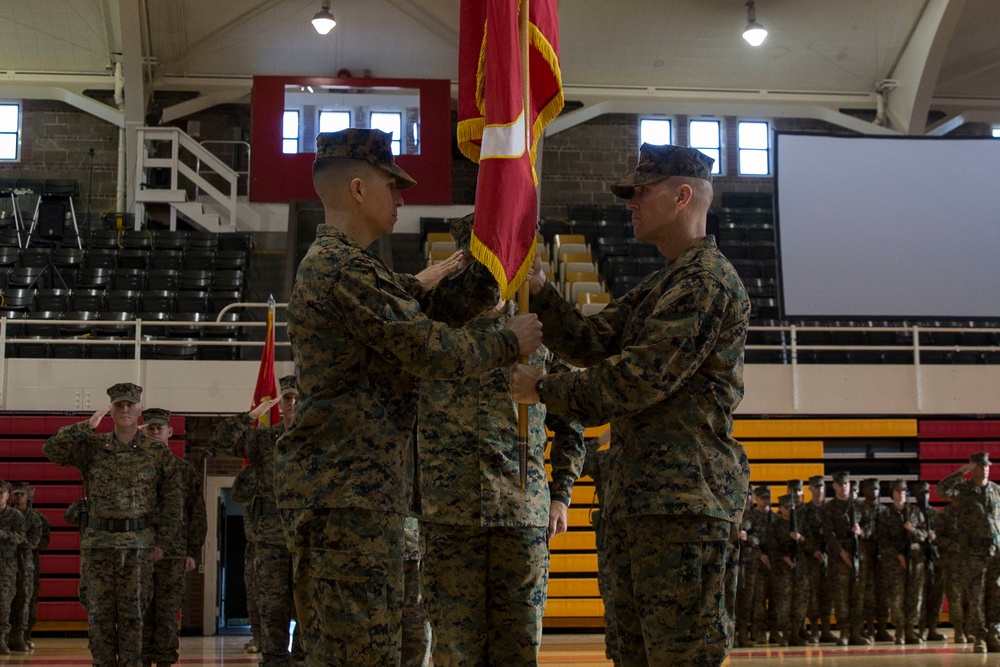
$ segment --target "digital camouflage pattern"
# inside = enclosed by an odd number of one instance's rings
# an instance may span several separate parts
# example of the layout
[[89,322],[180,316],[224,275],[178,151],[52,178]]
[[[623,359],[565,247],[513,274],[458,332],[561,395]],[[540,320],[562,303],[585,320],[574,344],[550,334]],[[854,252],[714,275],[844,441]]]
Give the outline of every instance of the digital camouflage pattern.
[[641,284],[591,318],[583,317],[550,283],[533,299],[532,308],[543,322],[545,343],[568,362],[586,368],[580,372],[545,376],[541,382],[540,397],[550,412],[591,424],[610,422],[614,446],[609,461],[607,496],[603,506],[607,519],[650,514],[701,516],[732,522],[739,521],[749,480],[749,467],[743,446],[732,437],[732,414],[743,396],[743,352],[750,309],[747,294],[730,262],[719,252],[712,237],[706,237],[665,268],[647,277]]
[[[551,450],[552,474],[551,496],[569,504],[574,482],[581,474],[584,457],[583,427],[576,423],[547,413],[542,404],[529,405],[527,480],[524,490],[520,488],[518,460],[518,428],[517,405],[511,398],[509,390],[509,368],[498,368],[464,380],[444,381],[424,380],[420,386],[417,430],[420,455],[421,505],[423,520],[444,524],[475,526],[548,526],[550,491],[545,468],[546,426],[554,433]],[[503,331],[506,317],[480,318],[469,325],[469,329],[490,332]],[[553,355],[541,346],[529,358],[529,363],[543,372],[553,363]]]
[[743,546],[742,562],[747,576],[744,588],[737,593],[737,610],[736,615],[738,628],[742,629],[748,625],[755,641],[761,642],[765,640],[768,628],[769,604],[772,599],[771,572],[761,560],[766,544],[767,535],[775,518],[775,513],[769,510],[763,513],[755,507],[744,513],[741,528],[747,532],[748,539]]
[[[455,323],[467,321],[497,301],[495,281],[484,279],[486,271],[475,266],[427,291],[415,278],[391,272],[382,261],[331,225],[319,225],[315,242],[299,266],[287,312],[288,330],[299,373],[295,423],[277,444],[274,467],[279,507],[292,510],[285,518],[295,561],[295,605],[303,620],[307,664],[394,664],[399,658],[401,633],[399,623],[404,586],[402,567],[403,516],[420,510],[414,433],[418,378],[439,379],[477,375],[491,368],[510,365],[517,359],[519,347],[513,331],[489,333],[452,328],[429,318],[437,315]],[[338,525],[347,516],[374,520],[378,535],[369,539],[360,525],[348,553],[332,553],[327,545],[345,541],[327,533],[327,520]],[[360,628],[343,627],[349,609],[368,608],[370,594],[377,603],[371,612],[385,632],[376,640],[358,635]],[[347,563],[399,557],[399,565],[372,571],[360,583]],[[364,662],[354,662],[354,652],[365,644],[382,647],[365,653]],[[337,586],[340,604],[330,605],[329,586]]]
[[275,502],[274,479],[274,464],[275,444],[285,431],[284,423],[258,428],[247,413],[239,413],[223,420],[216,428],[212,437],[212,445],[234,456],[248,459],[256,477],[256,494],[244,514],[254,534],[253,595],[260,617],[261,665],[287,664],[292,660],[289,651],[289,624],[294,615],[294,605],[292,589],[292,557],[288,550],[283,524]]
[[796,508],[799,531],[804,535],[809,546],[809,550],[801,554],[799,576],[809,581],[810,592],[806,614],[814,640],[818,641],[822,632],[829,634],[831,607],[829,596],[825,590],[826,578],[823,571],[826,560],[826,546],[822,531],[821,505],[810,502]]
[[37,621],[37,614],[40,586],[40,552],[46,550],[49,546],[51,534],[50,522],[44,515],[31,507],[31,498],[33,490],[29,494],[29,506],[25,515],[27,521],[34,517],[40,524],[40,535],[38,543],[32,553],[33,568],[32,579],[32,587],[28,610],[28,622],[25,631],[25,640],[30,642],[32,630]]
[[8,642],[13,650],[22,650],[26,648],[25,640],[29,638],[28,632],[30,623],[30,609],[37,574],[35,560],[44,532],[46,543],[48,542],[47,529],[48,523],[41,514],[28,507],[21,513],[25,520],[25,541],[18,545],[18,573],[15,588],[16,593],[11,607],[10,616],[11,634]]
[[295,602],[303,632],[306,663],[309,667],[347,666],[354,667],[381,667],[399,664],[401,659],[403,601],[405,594],[402,552],[403,538],[403,515],[360,509],[288,511],[287,516],[293,549],[297,559],[294,576]]
[[[882,560],[881,549],[876,535],[879,517],[890,506],[877,500],[871,501],[867,498],[860,499],[869,517],[871,529],[862,535],[859,544],[863,552],[861,576],[861,584],[864,591],[862,612],[863,624],[867,635],[874,636],[878,633],[886,640],[890,637],[885,633],[890,611],[890,605],[887,595],[888,589],[880,581],[880,564]],[[867,486],[866,482],[873,484],[877,489],[878,481],[873,478],[862,480],[861,485],[862,490]]]
[[721,665],[732,648],[738,553],[738,525],[726,521],[701,519],[687,516],[648,515],[611,520],[608,524],[609,538],[613,546],[609,558],[621,663],[625,667],[652,665],[660,666]]
[[864,550],[860,548],[860,536],[858,550],[859,570],[856,581],[852,565],[846,562],[842,554],[850,556],[855,553],[851,519],[851,509],[853,505],[854,517],[863,533],[871,531],[871,516],[865,509],[862,501],[832,498],[821,509],[822,524],[829,564],[828,568],[831,594],[834,604],[834,610],[841,634],[840,641],[856,641],[862,637],[864,592],[862,584],[864,568],[868,565]]
[[618,198],[629,199],[633,196],[635,187],[659,182],[672,176],[691,177],[711,181],[711,171],[715,160],[693,148],[669,145],[658,145],[643,143],[640,149],[638,162],[633,173],[621,179],[609,188]]
[[969,605],[965,623],[966,634],[975,637],[976,641],[990,644],[989,651],[1000,650],[1000,485],[990,481],[983,487],[963,478],[961,468],[942,480],[937,487],[937,494],[943,498],[950,499],[960,528],[960,549],[966,558],[961,574]]
[[256,473],[252,464],[247,464],[236,475],[231,492],[233,500],[244,506],[244,530],[246,538],[246,544],[244,558],[244,582],[246,590],[246,600],[253,645],[259,649],[260,643],[260,620],[259,607],[256,600],[256,536],[257,532],[256,523],[250,512],[250,506],[257,493],[258,486]]
[[[116,654],[120,664],[139,664],[141,660],[143,618],[152,593],[152,546],[167,552],[171,544],[182,539],[183,523],[183,486],[174,463],[174,456],[164,444],[138,432],[130,443],[119,442],[113,433],[96,434],[84,420],[60,429],[42,446],[45,455],[60,465],[77,467],[81,472],[88,501],[88,525],[82,532],[81,567],[81,600],[88,611],[91,650],[95,665],[114,665]],[[95,522],[102,520],[144,519],[152,520],[152,525],[138,530],[115,532],[95,527]]]
[[[19,548],[25,543],[26,535],[26,523],[22,513],[10,506],[6,506],[0,513],[0,644],[6,645],[6,640],[11,630],[11,615],[12,605],[17,593],[17,585],[19,558]],[[0,484],[5,486],[5,481]],[[4,487],[0,486],[0,492]]]
[[542,629],[542,612],[545,604],[549,558],[546,527],[488,527],[438,524],[434,522],[421,522],[424,549],[425,603],[434,633],[432,644],[433,664],[437,667],[472,667],[480,665],[503,667],[536,664]]
[[[698,518],[712,534],[713,550],[706,555],[707,567],[735,565],[738,554],[737,536],[749,481],[749,466],[743,446],[732,437],[732,414],[743,396],[743,353],[750,310],[747,294],[735,270],[708,236],[599,313],[588,318],[567,303],[550,283],[533,300],[532,309],[543,323],[543,341],[568,362],[587,369],[578,372],[548,375],[539,384],[539,396],[550,412],[595,425],[610,421],[613,446],[609,459],[607,489],[602,509],[611,526],[622,521],[611,541],[616,572],[624,572],[630,549],[625,546],[626,518],[653,515]],[[650,588],[661,575],[636,567],[636,579],[627,586],[615,575],[616,616],[624,625],[623,610],[642,609],[639,599],[627,599]],[[706,609],[690,617],[707,623],[727,619],[723,645],[732,646],[736,569],[732,570],[732,589],[707,592],[711,602],[731,604],[708,620]],[[661,559],[678,550],[658,536],[650,539],[663,548]],[[636,556],[650,557],[649,544],[637,543]],[[635,637],[633,625],[630,636],[620,632],[622,650]],[[705,635],[695,626],[687,629],[704,642]],[[716,583],[729,582],[729,573],[723,571]],[[648,641],[657,645],[661,636],[650,633]],[[666,632],[669,625],[660,625],[654,632]]]
[[[518,457],[518,410],[509,393],[509,368],[499,368],[473,377],[450,381],[428,380],[421,381],[417,425],[420,465],[422,521],[425,549],[423,566],[428,614],[435,631],[433,654],[435,665],[483,664],[502,665],[533,663],[539,646],[546,595],[548,544],[544,536],[549,522],[550,496],[545,467],[546,425],[554,432],[551,453],[553,483],[551,497],[569,505],[573,484],[580,474],[585,453],[581,426],[553,415],[548,417],[542,404],[528,406],[527,481],[524,490],[520,488]],[[511,302],[502,315],[492,311],[474,320],[467,328],[485,333],[502,331],[516,309]],[[527,361],[542,372],[554,365],[552,353],[540,346]],[[491,632],[489,628],[505,627],[502,633]]]
[[138,432],[130,443],[121,443],[110,433],[95,433],[85,420],[60,429],[45,442],[43,451],[49,459],[61,465],[80,469],[88,502],[89,519],[91,523],[98,519],[138,519],[145,517],[155,520],[151,526],[137,531],[113,532],[87,526],[82,535],[82,548],[143,548],[158,547],[166,552],[183,527],[183,486],[178,478],[173,456],[165,445]]
[[[929,553],[932,561],[925,564],[924,572],[923,601],[917,630],[929,641],[941,641],[943,636],[938,630],[945,591],[945,580],[940,562],[940,548],[938,544],[937,535],[942,526],[943,517],[940,509],[927,505],[925,520],[929,518],[929,531],[927,543],[925,547],[925,561]],[[920,498],[916,498],[916,506],[924,513]],[[949,618],[954,624],[953,617],[949,613]]]
[[93,548],[81,550],[81,589],[85,578],[89,629],[89,645],[94,666],[109,667],[125,665],[136,667],[142,664],[143,618],[152,596],[153,588],[152,548]]
[[[915,505],[906,503],[901,510],[891,505],[883,505],[877,517],[875,531],[879,549],[878,575],[878,586],[884,589],[897,639],[906,643],[916,640],[916,632],[921,608],[925,565],[923,545],[929,535],[923,515]],[[913,530],[909,532],[905,527],[906,522],[912,524]]]
[[[808,534],[799,530],[799,539],[795,541],[791,538],[790,520],[784,518],[780,513],[774,515],[766,534],[765,550],[772,566],[770,571],[772,598],[782,645],[802,646],[807,643],[799,634],[804,625],[812,592],[812,580],[804,571],[815,545],[808,538]],[[798,545],[793,549],[793,543]]]
[[317,137],[316,161],[342,158],[363,160],[396,177],[397,188],[401,190],[416,186],[416,181],[395,164],[392,149],[392,134],[378,130],[349,128],[341,131],[320,133]]
[[185,589],[185,558],[189,557],[198,560],[207,535],[207,516],[200,476],[191,463],[175,456],[172,463],[177,467],[178,479],[182,482],[184,503],[183,527],[178,540],[165,550],[163,559],[154,564],[154,590],[151,603],[146,613],[144,627],[144,658],[156,662],[177,663],[178,657],[177,611],[183,604]]
[[585,441],[586,454],[581,475],[593,478],[595,491],[594,504],[597,508],[592,511],[591,522],[595,531],[598,570],[597,575],[599,591],[603,602],[605,631],[605,656],[617,664],[620,659],[614,609],[614,602],[611,592],[610,572],[608,570],[608,559],[609,547],[607,539],[607,524],[600,509],[600,505],[605,487],[608,449],[599,449],[599,443],[595,438]]
[[961,548],[962,533],[953,504],[948,504],[937,513],[933,527],[936,534],[936,539],[940,552],[939,575],[944,581],[945,592],[948,600],[949,621],[954,629],[956,643],[966,643],[966,635],[965,620],[968,614],[969,604],[963,573],[966,567],[966,560]]
[[[425,290],[414,277],[392,273],[376,255],[367,252],[331,225],[319,225],[316,240],[299,267],[287,314],[289,335],[299,371],[299,397],[296,422],[276,446],[275,469],[278,504],[283,508],[362,508],[404,514],[410,511],[415,484],[412,431],[416,418],[417,378],[446,379],[480,374],[493,367],[513,365],[519,351],[516,336],[510,331],[490,333],[452,328],[430,319],[438,305],[441,287],[452,281],[445,280],[434,290]],[[454,298],[443,301],[458,322],[470,319],[496,301],[495,284],[482,279],[459,285],[470,307],[464,314]]]

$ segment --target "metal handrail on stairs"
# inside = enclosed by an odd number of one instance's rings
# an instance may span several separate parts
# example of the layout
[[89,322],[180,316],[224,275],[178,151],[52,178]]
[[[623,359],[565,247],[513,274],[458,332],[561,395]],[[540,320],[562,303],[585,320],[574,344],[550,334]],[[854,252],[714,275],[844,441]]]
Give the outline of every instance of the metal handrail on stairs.
[[[138,157],[137,168],[140,173],[146,175],[151,168],[167,168],[170,172],[170,190],[179,191],[179,175],[192,183],[198,192],[203,192],[224,211],[223,224],[235,229],[236,221],[237,187],[239,175],[219,158],[189,135],[176,127],[144,127],[137,130]],[[169,143],[170,157],[159,157],[149,153],[149,141]],[[208,167],[216,178],[221,179],[223,184],[221,190],[206,179],[202,174],[203,166]],[[171,205],[171,229],[176,227],[176,208]],[[195,159],[196,165],[195,169],[181,159],[182,155]]]

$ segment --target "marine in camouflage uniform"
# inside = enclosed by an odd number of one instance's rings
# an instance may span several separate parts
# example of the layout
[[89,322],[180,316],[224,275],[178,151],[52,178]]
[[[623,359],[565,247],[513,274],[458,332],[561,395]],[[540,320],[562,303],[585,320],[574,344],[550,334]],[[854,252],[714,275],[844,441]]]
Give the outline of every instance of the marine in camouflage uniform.
[[143,618],[151,596],[153,565],[178,537],[183,523],[182,487],[171,454],[165,445],[150,438],[138,431],[141,387],[130,383],[113,385],[108,391],[115,428],[111,433],[99,434],[94,432],[106,411],[101,408],[88,420],[62,428],[46,441],[42,450],[53,462],[80,469],[88,501],[88,521],[82,537],[81,564],[81,588],[85,590],[89,624],[90,646],[94,665],[141,665]]
[[[204,544],[207,531],[207,517],[200,475],[187,460],[175,456],[173,460],[183,492],[183,527],[176,541],[170,544],[166,550],[163,559],[154,564],[154,593],[144,621],[143,662],[156,662],[157,667],[166,667],[177,662],[179,643],[177,623],[177,612],[183,605],[185,590],[185,574],[194,570]],[[170,412],[164,409],[153,408],[143,411],[144,433],[167,446],[173,430],[169,423]]]
[[928,529],[928,538],[923,545],[925,561],[925,574],[923,590],[923,601],[917,633],[928,641],[946,641],[946,637],[938,630],[943,603],[945,587],[944,577],[940,565],[940,551],[937,538],[938,532],[941,528],[941,511],[929,504],[930,484],[925,481],[915,481],[910,486],[910,494],[914,499],[916,507],[921,511]]
[[611,441],[609,432],[605,431],[600,439],[585,439],[586,454],[581,475],[590,477],[594,480],[595,496],[595,507],[591,514],[591,522],[595,532],[598,571],[597,575],[598,585],[604,608],[605,642],[605,655],[617,667],[620,663],[616,622],[614,612],[614,603],[610,589],[610,574],[608,570],[608,557],[607,526],[600,507],[605,492],[608,449],[600,449],[601,445]]
[[706,233],[706,214],[712,198],[710,175],[712,160],[692,148],[643,144],[635,172],[610,187],[617,196],[629,199],[636,239],[654,243],[669,263],[589,319],[569,304],[539,270],[529,278],[533,310],[543,319],[545,343],[565,360],[587,370],[544,376],[521,364],[512,376],[512,396],[526,404],[540,399],[550,412],[589,423],[611,422],[613,441],[604,511],[608,520],[614,597],[623,665],[721,664],[733,645],[739,533],[750,469],[743,446],[732,437],[732,414],[743,395],[743,353],[750,310],[748,296],[735,270]]
[[[1000,652],[1000,485],[989,481],[990,462],[987,451],[970,455],[970,461],[940,482],[937,488],[938,496],[952,500],[961,532],[961,548],[967,558],[962,572],[969,601],[969,612],[965,620],[966,635],[973,635],[975,653]],[[962,477],[970,471],[973,478],[966,480]]]
[[12,605],[17,593],[16,588],[18,576],[19,551],[26,538],[26,523],[22,513],[7,504],[10,493],[10,485],[4,481],[0,481],[0,655],[11,655],[11,650],[6,643],[11,629],[11,615]]
[[954,643],[959,644],[966,644],[968,640],[966,635],[965,622],[968,612],[969,604],[963,574],[967,557],[962,552],[961,545],[963,538],[954,504],[948,504],[935,515],[934,528],[940,553],[940,575],[943,580],[948,601],[949,620],[954,630]]
[[807,613],[811,631],[810,641],[815,643],[824,642],[835,642],[836,638],[830,631],[832,604],[828,583],[829,560],[826,551],[826,541],[822,531],[821,510],[826,501],[825,480],[824,475],[816,475],[809,478],[808,483],[811,493],[809,502],[803,505],[799,511],[800,529],[807,537],[808,542],[812,545],[812,551],[800,560],[802,570],[800,575],[808,578],[811,583],[811,592]]
[[[216,428],[212,437],[212,445],[232,455],[248,459],[256,474],[257,492],[249,507],[250,521],[253,525],[255,597],[261,623],[261,665],[289,665],[293,659],[288,649],[290,620],[295,616],[292,589],[292,556],[288,549],[283,525],[277,508],[274,475],[275,444],[293,423],[295,402],[298,395],[296,377],[292,375],[280,378],[279,397],[264,401],[251,412],[237,414],[223,420]],[[276,402],[280,402],[282,422],[265,427],[255,427],[259,417],[270,413]]]
[[803,646],[807,643],[802,633],[811,591],[811,581],[801,573],[801,563],[808,558],[813,549],[805,534],[798,530],[799,517],[795,515],[794,498],[791,494],[779,497],[779,513],[772,521],[765,539],[765,549],[771,564],[772,598],[776,610],[777,626],[780,631],[779,645]]
[[[445,379],[479,375],[490,368],[512,365],[523,347],[526,354],[535,348],[540,326],[533,316],[523,316],[502,333],[456,329],[430,319],[441,301],[458,321],[468,320],[496,301],[494,280],[475,266],[427,291],[415,277],[392,273],[377,256],[363,249],[391,231],[402,198],[397,191],[415,182],[392,162],[391,136],[378,130],[351,130],[319,134],[313,184],[324,203],[327,223],[317,227],[317,238],[299,266],[287,314],[289,336],[299,372],[300,397],[295,425],[278,441],[275,457],[275,484],[295,561],[294,592],[304,632],[307,665],[394,665],[400,660],[403,589],[404,516],[420,511],[419,481],[413,472],[417,454],[414,432],[418,378]],[[468,312],[455,312],[464,297]]]
[[863,614],[864,621],[863,634],[875,641],[892,641],[893,637],[888,633],[887,629],[890,607],[886,587],[880,583],[881,561],[880,544],[874,531],[881,513],[887,509],[886,505],[880,502],[880,490],[878,478],[866,478],[860,481],[859,487],[865,511],[871,518],[872,531],[867,531],[862,536],[860,544],[863,551],[861,581],[864,593]]
[[922,512],[916,506],[907,502],[907,488],[904,480],[896,479],[892,486],[892,504],[884,507],[877,517],[875,531],[879,546],[879,586],[885,589],[887,600],[890,606],[896,644],[921,644],[923,640],[916,631],[921,605],[925,567],[923,545],[929,535]]
[[260,653],[260,615],[255,593],[256,587],[256,522],[249,511],[254,497],[258,494],[258,485],[255,468],[248,463],[236,474],[231,491],[231,498],[243,506],[244,528],[246,543],[244,554],[244,579],[248,617],[252,637],[244,645],[244,650],[249,653]]
[[871,531],[870,516],[864,509],[863,503],[853,498],[851,491],[851,480],[848,472],[842,471],[833,474],[833,485],[837,496],[825,504],[821,511],[823,533],[827,543],[826,551],[829,559],[829,577],[840,636],[838,640],[838,645],[870,645],[872,640],[862,635],[863,591],[861,581],[861,569],[864,565],[865,553],[860,547],[860,541],[864,534]]
[[766,536],[775,517],[775,513],[771,509],[771,488],[762,484],[754,490],[755,506],[748,512],[744,514],[743,521],[748,536],[746,552],[742,557],[744,565],[748,569],[747,588],[750,592],[746,597],[748,607],[744,614],[751,626],[751,642],[756,643],[766,643],[768,632],[775,632],[773,599],[771,593],[770,560],[764,550]]
[[31,650],[29,631],[31,620],[32,599],[37,607],[37,595],[35,588],[37,577],[37,552],[49,544],[49,523],[40,513],[30,508],[29,504],[30,486],[25,482],[20,482],[12,486],[11,495],[11,505],[24,515],[26,525],[25,540],[18,548],[18,578],[16,588],[16,595],[12,604],[10,619],[11,629],[7,644],[12,651],[23,652]]
[[[549,568],[548,538],[565,530],[565,522],[556,530],[555,515],[569,507],[573,484],[580,475],[585,454],[582,426],[546,414],[542,405],[530,405],[526,486],[522,490],[519,479],[517,406],[510,399],[508,369],[495,369],[474,377],[456,381],[422,381],[418,403],[423,552],[427,610],[433,630],[433,662],[436,667],[512,666],[536,663],[541,637]],[[470,325],[483,332],[503,330],[507,316],[514,313],[513,303],[505,309],[493,309]],[[539,347],[528,360],[541,370],[569,367],[556,365],[549,350]],[[548,484],[545,467],[546,425],[554,434],[551,451],[553,485]]]
[[759,537],[749,532],[752,527],[750,516],[755,506],[754,497],[754,489],[751,483],[747,491],[743,517],[740,525],[739,536],[739,555],[737,589],[735,613],[736,643],[739,647],[752,647],[753,643],[750,634],[752,618],[752,590],[749,579],[756,573],[757,566],[747,563],[747,554],[752,539],[755,543],[755,547],[759,547]]

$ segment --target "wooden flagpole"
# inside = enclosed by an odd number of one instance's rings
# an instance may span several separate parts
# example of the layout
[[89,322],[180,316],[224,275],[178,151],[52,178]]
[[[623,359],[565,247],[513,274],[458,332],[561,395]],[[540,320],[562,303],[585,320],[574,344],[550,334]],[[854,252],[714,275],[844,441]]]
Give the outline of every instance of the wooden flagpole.
[[[530,155],[531,138],[530,98],[529,77],[529,0],[520,0],[519,11],[519,32],[521,52],[522,87],[522,116],[524,121],[525,135],[525,149]],[[518,404],[519,466],[520,482],[522,490],[526,489],[527,475],[528,445],[529,420],[528,415],[529,406],[525,404]],[[525,279],[520,286],[518,293],[518,312],[527,314],[530,309],[529,301],[530,297],[527,279]],[[529,357],[525,355],[520,358],[521,363],[527,363]]]

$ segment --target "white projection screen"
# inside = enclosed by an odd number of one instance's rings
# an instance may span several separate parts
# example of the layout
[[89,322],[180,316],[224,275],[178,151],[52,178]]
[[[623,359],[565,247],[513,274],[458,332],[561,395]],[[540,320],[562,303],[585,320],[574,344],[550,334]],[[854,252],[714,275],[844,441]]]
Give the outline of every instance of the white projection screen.
[[957,139],[845,137],[780,133],[775,140],[775,196],[782,311],[785,318],[963,319],[1000,317],[1000,139]]

